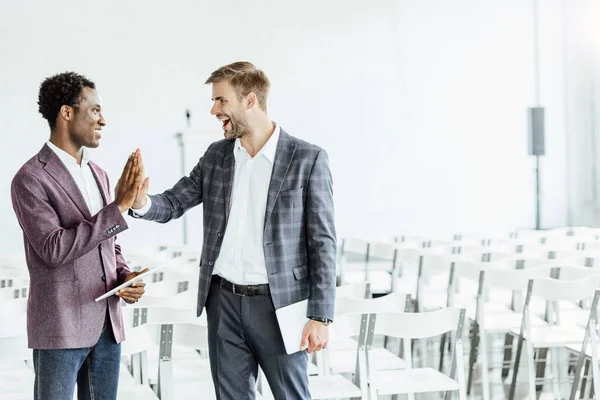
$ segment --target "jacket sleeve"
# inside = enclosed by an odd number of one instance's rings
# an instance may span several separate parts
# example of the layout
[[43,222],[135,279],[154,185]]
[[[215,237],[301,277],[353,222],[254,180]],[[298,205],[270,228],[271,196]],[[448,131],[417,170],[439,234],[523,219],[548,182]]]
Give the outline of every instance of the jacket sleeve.
[[326,152],[322,149],[317,155],[308,181],[305,208],[310,287],[310,296],[308,300],[307,316],[325,318],[333,320],[335,301],[336,271],[336,235],[334,222],[333,185],[332,178],[328,163],[328,157]]
[[82,256],[104,241],[127,229],[127,224],[117,205],[113,202],[107,205],[89,220],[85,220],[74,226],[68,227],[61,226],[61,222],[42,185],[34,175],[27,173],[19,173],[13,180],[11,187],[11,196],[13,207],[20,225],[26,238],[40,258],[50,267],[57,268]]
[[182,216],[186,211],[202,202],[203,159],[202,157],[189,175],[182,178],[170,189],[158,195],[151,195],[151,207],[145,215],[141,216],[129,209],[129,215],[135,218],[165,223]]

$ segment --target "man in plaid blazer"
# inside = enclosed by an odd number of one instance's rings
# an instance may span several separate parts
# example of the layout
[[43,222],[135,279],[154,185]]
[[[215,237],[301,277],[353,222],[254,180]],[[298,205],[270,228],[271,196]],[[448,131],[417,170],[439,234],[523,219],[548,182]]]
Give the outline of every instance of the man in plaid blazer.
[[[332,180],[326,152],[321,148],[291,136],[269,119],[267,113],[268,77],[249,62],[238,62],[219,68],[205,82],[211,84],[214,104],[210,112],[222,122],[225,139],[212,144],[189,175],[183,178],[171,189],[159,195],[147,196],[149,181],[146,177],[131,211],[132,216],[164,223],[178,217],[191,208],[203,202],[204,231],[197,307],[199,316],[206,305],[208,322],[211,370],[218,399],[253,399],[258,366],[263,370],[276,399],[309,399],[307,371],[308,354],[325,347],[328,340],[328,326],[334,315],[336,241],[332,192]],[[274,310],[307,299],[307,318],[298,352],[287,354]]]

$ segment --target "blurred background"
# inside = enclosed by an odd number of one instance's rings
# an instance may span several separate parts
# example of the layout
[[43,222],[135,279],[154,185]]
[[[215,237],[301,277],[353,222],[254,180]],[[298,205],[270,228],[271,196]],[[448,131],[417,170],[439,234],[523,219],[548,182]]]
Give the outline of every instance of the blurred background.
[[[368,386],[379,400],[421,383],[425,390],[438,388],[412,368],[409,353],[415,352],[415,364],[430,365],[442,372],[462,357],[469,384],[459,377],[454,390],[467,385],[471,399],[535,398],[552,399],[590,394],[589,377],[594,378],[594,393],[600,383],[597,354],[588,355],[587,337],[600,337],[595,325],[600,293],[600,261],[600,0],[327,0],[284,1],[124,0],[86,1],[0,0],[0,221],[0,399],[31,400],[33,381],[31,354],[26,345],[25,318],[29,283],[23,255],[23,238],[10,201],[10,183],[16,172],[49,138],[49,127],[37,110],[38,88],[46,77],[68,70],[83,74],[96,83],[108,125],[92,158],[109,173],[113,188],[131,151],[141,148],[152,193],[165,191],[192,169],[211,142],[222,138],[221,124],[210,114],[211,88],[203,83],[216,68],[235,61],[250,61],[266,72],[273,86],[268,101],[269,116],[291,134],[327,149],[333,176],[338,245],[337,304],[380,297],[400,315],[396,327],[417,330],[412,312],[454,312],[452,334],[399,347],[393,336],[375,334]],[[161,266],[172,267],[147,277],[147,293],[139,304],[122,308],[128,340],[124,342],[119,399],[165,399],[214,398],[208,364],[205,317],[196,318],[196,300],[202,232],[202,207],[195,208],[182,219],[162,225],[127,218],[130,228],[117,238],[132,269]],[[366,397],[366,379],[360,389],[353,385],[365,366],[355,361],[361,348],[353,341],[349,349],[334,348],[311,360],[309,371],[313,398]],[[559,341],[528,344],[522,358],[513,355],[514,343],[528,342],[528,313],[548,331],[558,329]],[[543,136],[543,146],[531,146],[530,108],[543,109]],[[387,379],[403,387],[386,392],[376,379],[390,369],[409,375]],[[351,387],[346,393],[330,382],[339,373]],[[263,376],[258,387],[262,399],[272,399]],[[421,328],[430,329],[445,318],[433,318]],[[385,310],[369,302],[371,317]],[[351,328],[366,332],[366,319]],[[578,381],[585,360],[586,381]],[[509,364],[523,364],[520,376]],[[359,336],[349,329],[341,339]],[[555,289],[537,289],[551,281]],[[553,386],[540,380],[551,375]]]
[[[599,105],[600,2],[589,0],[544,0],[537,3],[523,0],[415,0],[245,1],[210,2],[194,0],[81,2],[0,1],[0,97],[1,157],[0,182],[4,195],[0,197],[0,252],[22,251],[22,236],[10,203],[10,182],[19,167],[42,147],[49,136],[48,126],[37,111],[37,91],[44,77],[71,69],[96,81],[107,122],[102,143],[92,157],[108,172],[114,186],[128,154],[138,147],[143,151],[152,194],[169,188],[182,176],[177,132],[195,132],[185,137],[185,169],[189,172],[210,142],[221,137],[220,124],[209,114],[211,91],[203,82],[217,67],[237,60],[249,60],[265,71],[272,81],[269,109],[271,118],[293,135],[324,147],[329,153],[334,182],[337,227],[340,236],[382,237],[401,232],[436,236],[456,232],[493,232],[536,227],[535,157],[528,155],[527,108],[539,105],[545,108],[545,155],[540,158],[540,228],[570,225],[598,226],[600,217],[598,153]],[[182,220],[160,225],[131,220],[131,229],[118,237],[125,250],[128,246],[181,243]],[[201,207],[188,216],[188,243],[201,244]]]

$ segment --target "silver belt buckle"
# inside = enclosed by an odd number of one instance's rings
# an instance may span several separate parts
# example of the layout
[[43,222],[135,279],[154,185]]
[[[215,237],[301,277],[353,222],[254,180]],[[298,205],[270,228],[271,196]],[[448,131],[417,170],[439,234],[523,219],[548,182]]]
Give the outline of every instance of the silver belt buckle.
[[233,287],[233,293],[239,296],[246,297],[246,295],[241,293],[236,292],[236,286],[238,286],[234,283],[232,283]]

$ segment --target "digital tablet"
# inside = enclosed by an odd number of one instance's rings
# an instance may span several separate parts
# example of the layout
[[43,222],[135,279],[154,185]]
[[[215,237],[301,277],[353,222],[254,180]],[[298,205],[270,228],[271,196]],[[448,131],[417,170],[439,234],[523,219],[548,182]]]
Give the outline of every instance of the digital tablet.
[[124,288],[131,286],[135,282],[141,280],[145,277],[161,269],[165,268],[165,266],[160,266],[152,269],[139,275],[120,285],[107,292],[101,296],[95,299],[96,302],[100,301],[113,295],[118,291]]
[[275,311],[284,344],[287,354],[292,354],[300,351],[300,347],[303,331],[306,324],[309,320],[306,316],[308,304],[308,300],[302,300],[302,301],[280,308]]

